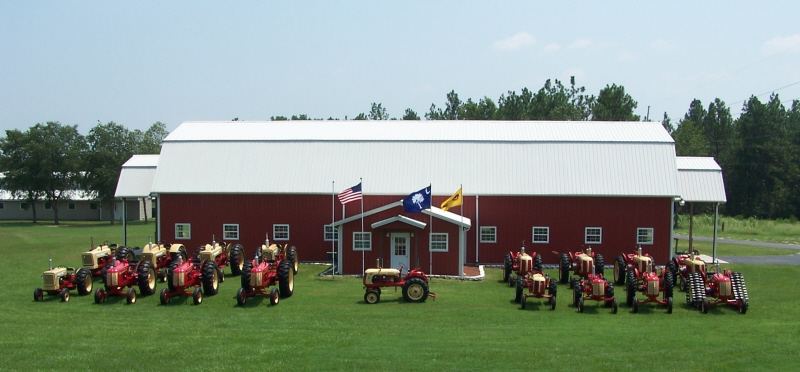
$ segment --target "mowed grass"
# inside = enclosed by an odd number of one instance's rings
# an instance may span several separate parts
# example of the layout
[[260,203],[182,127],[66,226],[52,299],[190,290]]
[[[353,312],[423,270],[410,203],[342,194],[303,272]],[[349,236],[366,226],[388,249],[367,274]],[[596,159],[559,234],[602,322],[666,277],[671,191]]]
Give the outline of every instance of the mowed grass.
[[[796,286],[800,268],[759,265],[729,265],[744,274],[752,303],[745,316],[730,307],[715,307],[706,315],[687,309],[682,292],[676,292],[676,308],[672,315],[659,306],[645,305],[638,315],[622,304],[617,315],[590,302],[586,313],[578,313],[570,304],[571,292],[561,284],[556,311],[548,310],[543,302],[533,301],[533,309],[522,310],[513,301],[513,290],[500,282],[501,269],[487,269],[487,279],[477,282],[433,279],[429,286],[439,297],[417,305],[403,302],[400,291],[385,290],[379,304],[366,305],[360,278],[317,276],[327,266],[302,264],[295,282],[295,294],[270,307],[266,298],[250,299],[245,307],[236,306],[234,295],[240,283],[237,277],[228,277],[217,296],[206,297],[202,305],[194,306],[190,298],[175,298],[168,306],[159,305],[157,296],[141,297],[135,305],[126,305],[124,298],[110,298],[105,304],[95,305],[92,296],[74,296],[67,304],[54,297],[35,303],[32,296],[50,255],[56,264],[79,266],[79,254],[88,248],[90,238],[120,242],[121,225],[86,223],[55,227],[25,223],[0,223],[2,281],[0,285],[0,347],[3,357],[2,370],[290,370],[294,371],[343,370],[525,370],[797,370],[800,366],[796,353],[800,348],[800,286]],[[129,245],[143,245],[154,226],[137,223],[129,226]],[[617,298],[624,299],[624,290],[618,288]],[[251,256],[253,247],[245,247]]]
[[[793,220],[760,220],[753,218],[741,218],[720,216],[717,234],[722,238],[789,244],[800,244],[800,222]],[[694,215],[692,229],[695,236],[713,237],[714,215]],[[675,230],[676,234],[688,235],[689,225],[689,215],[678,215],[678,226]]]
[[[736,244],[722,243],[717,242],[717,256],[764,256],[800,254],[800,250],[785,248],[762,247],[758,246]],[[693,240],[693,247],[701,254],[712,256],[713,250],[712,242],[708,242]],[[678,251],[681,252],[688,250],[688,240],[678,240]]]

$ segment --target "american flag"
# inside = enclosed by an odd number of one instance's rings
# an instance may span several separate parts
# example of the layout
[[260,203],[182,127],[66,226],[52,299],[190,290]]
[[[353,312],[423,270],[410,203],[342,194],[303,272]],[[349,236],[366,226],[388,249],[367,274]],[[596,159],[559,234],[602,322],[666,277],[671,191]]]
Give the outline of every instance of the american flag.
[[350,202],[362,199],[361,183],[360,183],[352,187],[344,190],[338,194],[338,198],[342,204],[346,204]]

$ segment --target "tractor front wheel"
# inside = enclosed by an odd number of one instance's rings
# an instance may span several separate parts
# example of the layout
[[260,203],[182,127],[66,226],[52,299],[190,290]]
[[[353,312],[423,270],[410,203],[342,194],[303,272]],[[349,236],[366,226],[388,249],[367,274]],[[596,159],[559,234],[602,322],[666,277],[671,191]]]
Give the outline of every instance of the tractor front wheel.
[[270,292],[270,303],[273,307],[274,306],[278,304],[280,300],[280,297],[279,292],[277,288],[272,288]]
[[[202,268],[202,276],[203,290],[207,295],[212,296],[218,294],[219,282],[219,270],[216,262],[212,261],[206,261]],[[199,291],[199,288],[196,290]]]
[[246,298],[244,294],[245,291],[244,288],[239,288],[236,295],[237,303],[239,306],[243,306],[245,304],[246,300]]
[[62,302],[68,302],[70,298],[70,293],[68,288],[63,288],[60,293],[60,297]]
[[159,297],[161,305],[165,305],[169,303],[170,301],[170,297],[168,294],[168,289],[164,288],[160,293]]
[[79,294],[83,296],[91,293],[93,288],[93,284],[91,272],[88,269],[82,268],[78,270],[78,271],[75,277],[77,289]]
[[428,285],[425,281],[420,278],[415,277],[409,279],[404,285],[402,289],[402,293],[405,300],[411,302],[422,302],[426,300],[429,294],[429,290]]
[[192,297],[193,295],[193,301],[194,305],[199,305],[202,303],[203,299],[203,294],[202,290],[198,287],[194,290]]
[[379,302],[380,300],[380,294],[375,290],[367,290],[364,296],[364,299],[367,304],[374,304]]
[[136,300],[136,292],[134,288],[129,288],[126,294],[126,298],[127,304],[135,304]]
[[96,304],[99,304],[104,302],[106,297],[106,294],[104,289],[102,288],[98,288],[95,292],[94,299]]
[[626,265],[625,259],[623,255],[619,255],[616,259],[614,266],[614,280],[615,284],[621,285],[625,283],[626,275],[627,263]]
[[33,295],[35,301],[42,301],[43,299],[43,290],[40,288],[36,288]]

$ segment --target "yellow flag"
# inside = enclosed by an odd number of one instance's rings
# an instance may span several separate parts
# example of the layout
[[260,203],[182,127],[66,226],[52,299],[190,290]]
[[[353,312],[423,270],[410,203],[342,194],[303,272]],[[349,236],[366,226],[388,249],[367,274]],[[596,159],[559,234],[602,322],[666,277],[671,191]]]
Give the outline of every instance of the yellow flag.
[[442,210],[446,211],[453,207],[462,205],[462,188],[459,188],[456,192],[456,193],[442,203],[440,207]]

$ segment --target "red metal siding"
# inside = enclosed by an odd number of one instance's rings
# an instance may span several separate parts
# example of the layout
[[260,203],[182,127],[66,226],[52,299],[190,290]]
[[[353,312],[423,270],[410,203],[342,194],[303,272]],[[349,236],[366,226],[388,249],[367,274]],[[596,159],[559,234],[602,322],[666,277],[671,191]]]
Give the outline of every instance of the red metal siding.
[[[472,227],[466,234],[466,263],[501,263],[506,252],[518,249],[524,239],[528,252],[540,252],[545,263],[554,264],[559,261],[553,251],[563,252],[577,250],[584,246],[584,227],[602,227],[602,243],[591,245],[595,251],[604,255],[608,265],[621,252],[634,252],[637,228],[654,228],[654,244],[643,248],[662,265],[668,259],[671,198],[621,198],[521,196],[483,196],[479,198],[479,218],[475,214],[476,196],[464,195],[464,206],[452,208],[450,212],[463,215],[472,221]],[[325,261],[334,244],[324,241],[324,226],[331,223],[331,195],[307,195],[167,194],[160,197],[162,241],[174,243],[174,223],[191,223],[192,240],[180,241],[191,249],[212,240],[212,234],[222,241],[222,224],[240,224],[240,242],[251,258],[253,249],[262,243],[267,232],[273,242],[297,246],[301,261]],[[372,232],[372,251],[364,252],[364,267],[374,267],[377,258],[382,255],[388,263],[389,249],[388,232],[412,231],[410,263],[430,272],[428,244],[431,217],[422,213],[406,214],[400,206],[364,218],[364,230]],[[434,218],[433,231],[449,233],[449,252],[433,252],[433,274],[458,275],[458,229],[456,225]],[[362,269],[362,253],[352,249],[352,232],[361,230],[361,220],[356,220],[345,225],[343,235],[343,274],[360,274]],[[424,231],[398,221],[372,231],[371,224],[398,215],[404,215],[428,224]],[[479,243],[477,259],[475,252],[476,234],[480,226],[497,226],[497,243]],[[367,196],[364,201],[364,212],[401,200],[403,196]],[[533,225],[550,227],[550,242],[546,244],[531,244]],[[273,224],[290,224],[290,241],[275,241],[272,236]],[[353,202],[344,206],[348,217],[361,213],[361,202]],[[342,205],[336,200],[335,205],[335,220],[342,220]],[[432,204],[437,206],[449,196],[434,196]]]

